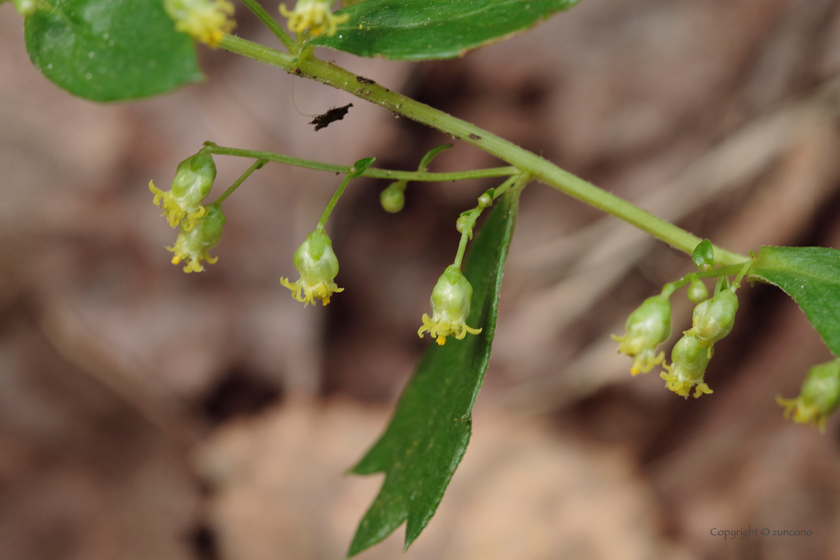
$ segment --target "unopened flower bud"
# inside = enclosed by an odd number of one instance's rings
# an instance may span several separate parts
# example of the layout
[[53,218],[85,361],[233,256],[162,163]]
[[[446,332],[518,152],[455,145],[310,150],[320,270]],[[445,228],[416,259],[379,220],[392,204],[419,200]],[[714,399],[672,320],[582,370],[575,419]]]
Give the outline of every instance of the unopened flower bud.
[[704,375],[706,368],[713,353],[713,347],[702,344],[698,339],[690,335],[684,335],[676,344],[671,353],[672,365],[664,364],[663,367],[668,371],[660,374],[661,378],[665,380],[667,388],[681,396],[687,398],[692,387],[697,386],[693,397],[697,398],[703,394],[709,394],[713,392],[704,381]]
[[641,372],[646,373],[664,360],[664,352],[656,353],[656,347],[665,341],[670,336],[671,324],[671,306],[668,298],[661,295],[646,299],[642,305],[630,314],[625,324],[626,334],[620,337],[612,335],[613,339],[621,343],[617,351],[634,358],[631,374],[636,375]]
[[460,215],[456,222],[456,228],[459,233],[463,233],[470,225],[470,217],[467,213]]
[[694,303],[699,303],[704,301],[709,298],[708,290],[704,283],[699,279],[694,279],[689,286],[687,294],[690,301]]
[[291,290],[293,298],[306,304],[315,303],[315,299],[320,299],[325,307],[329,303],[332,294],[344,290],[336,285],[334,280],[339,270],[338,260],[332,248],[332,243],[329,237],[322,231],[317,229],[308,235],[293,257],[293,262],[301,277],[296,283],[290,283],[287,278],[280,278],[281,284]]
[[684,333],[696,337],[703,345],[710,346],[729,334],[733,328],[735,316],[738,309],[738,299],[733,289],[727,289],[720,292],[708,300],[704,301],[696,306],[693,313],[692,328]]
[[404,191],[406,186],[406,182],[398,181],[391,184],[380,193],[380,202],[382,207],[386,212],[393,213],[398,213],[403,209],[405,202],[405,196]]
[[481,208],[487,208],[493,205],[493,199],[491,195],[487,193],[483,193],[478,199],[478,206]]
[[208,195],[212,187],[216,174],[216,167],[210,154],[201,152],[184,160],[178,166],[171,190],[164,192],[159,189],[150,181],[149,187],[154,196],[153,203],[161,207],[171,226],[174,227],[186,219],[185,229],[189,232],[195,225],[197,220],[205,214],[205,208],[200,204]]
[[422,319],[423,325],[418,331],[418,335],[422,338],[424,333],[428,331],[436,340],[439,345],[445,344],[447,336],[453,336],[460,341],[468,334],[479,334],[482,329],[472,328],[466,325],[466,321],[469,316],[472,296],[472,286],[456,265],[450,265],[440,277],[432,292],[430,304],[434,315],[430,318],[427,314],[423,314]]
[[827,416],[837,409],[840,404],[840,359],[836,359],[830,362],[814,366],[809,370],[801,389],[800,395],[795,399],[784,399],[780,396],[776,397],[777,403],[785,408],[785,418],[790,418],[792,413],[794,422],[802,424],[810,423],[824,433]]
[[177,264],[182,260],[189,260],[183,270],[187,273],[204,271],[201,261],[205,260],[210,264],[214,264],[219,257],[210,257],[207,253],[219,243],[226,220],[219,203],[206,206],[206,212],[201,218],[197,219],[194,227],[188,230],[183,223],[180,227],[180,231],[173,246],[166,249],[174,253],[172,263]]

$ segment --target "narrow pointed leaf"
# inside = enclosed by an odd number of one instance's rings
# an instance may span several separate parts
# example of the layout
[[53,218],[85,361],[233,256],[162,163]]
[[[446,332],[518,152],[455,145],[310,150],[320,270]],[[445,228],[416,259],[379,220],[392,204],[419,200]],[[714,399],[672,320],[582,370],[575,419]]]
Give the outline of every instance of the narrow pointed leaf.
[[805,313],[808,319],[834,355],[840,357],[840,250],[816,247],[785,247],[765,246],[760,249],[755,263],[750,272],[750,276],[774,284],[791,296]]
[[25,37],[27,50],[33,63],[48,79],[73,94],[95,101],[109,101],[137,99],[167,92],[187,83],[201,81],[203,77],[198,67],[193,43],[190,37],[175,30],[175,23],[165,14],[162,0],[39,0],[39,11],[25,18]]
[[338,25],[337,31],[333,36],[321,35],[307,39],[307,45],[324,46],[366,57],[381,56],[389,59],[420,60],[458,57],[468,51],[524,31],[558,12],[572,7],[579,0],[366,0],[347,7],[336,14],[350,14],[348,21]]
[[488,364],[496,323],[503,266],[513,232],[518,204],[518,193],[509,192],[498,202],[475,239],[465,263],[464,273],[474,288],[468,325],[482,328],[482,332],[459,341],[451,336],[443,346],[431,343],[418,367],[402,394],[393,417],[384,434],[353,469],[354,473],[363,475],[384,472],[386,476],[379,494],[361,521],[349,551],[352,556],[379,542],[407,520],[405,543],[406,548],[416,539],[434,514],[446,488],[465,451],[471,435],[471,412]]

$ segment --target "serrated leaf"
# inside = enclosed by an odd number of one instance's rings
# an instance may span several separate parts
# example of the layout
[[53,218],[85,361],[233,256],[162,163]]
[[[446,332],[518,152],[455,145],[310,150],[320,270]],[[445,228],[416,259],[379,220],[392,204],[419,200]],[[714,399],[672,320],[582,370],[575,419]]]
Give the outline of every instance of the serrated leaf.
[[307,45],[328,47],[366,57],[381,56],[389,59],[422,60],[458,57],[468,51],[524,31],[541,21],[576,4],[579,0],[366,0],[336,13],[350,15],[349,20],[339,25],[334,36],[321,35],[307,39]]
[[137,99],[167,92],[187,83],[201,81],[203,77],[198,67],[193,43],[189,36],[176,31],[173,21],[165,14],[162,0],[39,0],[39,10],[25,19],[25,35],[27,50],[33,63],[49,79],[57,85],[78,96],[95,101],[109,101]]
[[760,249],[755,262],[750,271],[750,276],[776,285],[792,297],[804,312],[812,325],[818,332],[834,356],[840,356],[840,250],[816,247],[785,247],[765,246]]
[[482,332],[459,341],[450,337],[444,346],[431,343],[402,395],[387,430],[352,471],[357,474],[386,473],[380,492],[360,523],[349,551],[352,556],[379,542],[407,520],[405,543],[406,549],[415,540],[433,516],[447,486],[465,451],[471,435],[471,412],[488,364],[496,323],[503,266],[513,232],[518,205],[518,193],[508,192],[496,205],[475,239],[465,263],[464,273],[474,288],[468,325],[482,328]]
[[714,267],[714,258],[713,245],[710,240],[705,239],[696,246],[692,255],[692,259],[696,266],[701,270],[709,270]]

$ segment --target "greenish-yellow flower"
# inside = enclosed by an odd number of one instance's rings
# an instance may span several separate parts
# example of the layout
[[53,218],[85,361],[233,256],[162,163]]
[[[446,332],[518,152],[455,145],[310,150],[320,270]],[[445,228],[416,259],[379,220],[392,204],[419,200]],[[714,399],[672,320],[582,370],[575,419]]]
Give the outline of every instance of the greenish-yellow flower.
[[418,331],[418,335],[422,338],[425,332],[429,332],[436,340],[439,345],[445,344],[447,336],[453,336],[459,340],[464,339],[467,333],[478,334],[483,330],[470,327],[465,323],[469,316],[472,294],[472,286],[456,265],[450,265],[441,275],[432,292],[431,303],[433,314],[431,318],[427,314],[423,314],[422,319],[423,324]]

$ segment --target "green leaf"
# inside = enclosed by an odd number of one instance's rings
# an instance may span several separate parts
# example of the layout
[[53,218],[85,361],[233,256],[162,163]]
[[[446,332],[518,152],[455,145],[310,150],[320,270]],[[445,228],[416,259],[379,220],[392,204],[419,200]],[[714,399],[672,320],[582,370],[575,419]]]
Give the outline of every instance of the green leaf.
[[57,85],[78,96],[95,101],[111,101],[141,98],[167,92],[187,83],[201,81],[203,77],[197,65],[194,46],[189,36],[175,31],[174,22],[165,14],[162,0],[40,0],[38,12],[25,18],[25,35],[27,50],[33,63],[49,79]]
[[349,20],[337,26],[337,32],[332,36],[321,35],[307,39],[307,45],[328,47],[366,57],[381,56],[389,59],[420,60],[458,57],[468,51],[522,32],[559,11],[572,7],[579,0],[366,0],[338,12],[351,15]]
[[447,150],[452,148],[453,144],[444,144],[431,149],[430,151],[425,154],[420,163],[418,167],[418,171],[425,172],[431,163],[438,155]]
[[710,240],[706,239],[697,245],[692,254],[692,259],[696,266],[702,271],[709,270],[714,267],[714,259],[713,246]]
[[755,262],[749,273],[751,277],[766,281],[779,287],[795,300],[831,351],[836,356],[840,356],[840,250],[816,247],[806,247],[802,248],[766,246],[760,249]]
[[351,168],[350,172],[348,173],[348,177],[352,179],[358,178],[375,160],[374,156],[369,158],[364,158],[356,161]]
[[446,488],[465,451],[471,435],[471,412],[488,364],[497,316],[503,266],[513,232],[518,205],[518,193],[510,191],[499,200],[474,242],[466,259],[464,272],[473,287],[469,325],[482,328],[482,332],[459,341],[452,337],[442,346],[431,343],[418,367],[402,394],[393,417],[384,434],[352,470],[356,474],[387,473],[381,490],[361,521],[349,551],[349,556],[355,555],[385,538],[407,519],[405,543],[406,549],[419,535],[434,514]]

